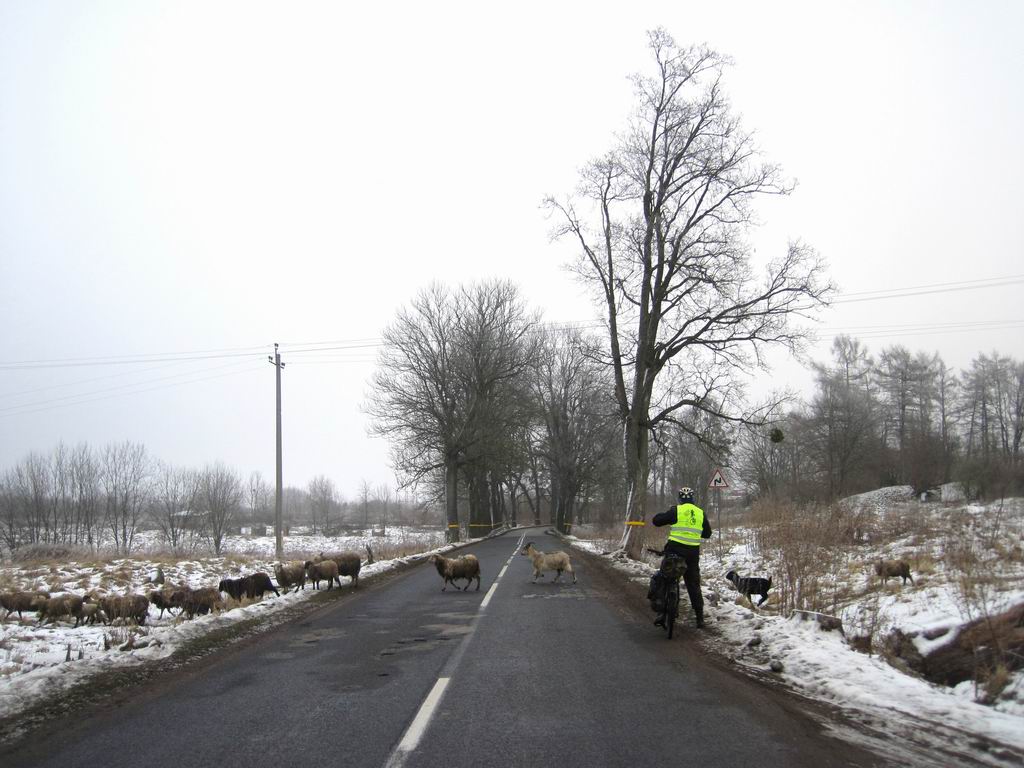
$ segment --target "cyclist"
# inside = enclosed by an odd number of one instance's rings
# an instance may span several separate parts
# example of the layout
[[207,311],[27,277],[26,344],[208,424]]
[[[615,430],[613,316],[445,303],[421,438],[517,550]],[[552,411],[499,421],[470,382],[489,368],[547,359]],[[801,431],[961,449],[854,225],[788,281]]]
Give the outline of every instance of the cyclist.
[[[699,564],[700,546],[702,539],[709,539],[712,535],[712,530],[703,510],[694,503],[694,491],[688,487],[682,487],[678,493],[678,505],[654,516],[652,522],[655,527],[670,525],[671,529],[664,550],[664,555],[674,554],[683,558],[687,566],[683,578],[691,604],[696,616],[696,626],[701,629],[704,625],[703,612],[703,599],[701,589]],[[654,623],[664,627],[664,615]]]

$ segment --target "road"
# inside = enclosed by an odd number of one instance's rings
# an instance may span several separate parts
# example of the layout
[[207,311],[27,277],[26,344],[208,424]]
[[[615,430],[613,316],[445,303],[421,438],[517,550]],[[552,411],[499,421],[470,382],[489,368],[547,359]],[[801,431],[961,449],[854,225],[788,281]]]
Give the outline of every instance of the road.
[[788,697],[719,667],[697,648],[691,623],[670,642],[623,593],[618,578],[587,558],[575,557],[578,583],[531,583],[530,561],[515,552],[522,536],[547,552],[558,547],[558,540],[529,528],[468,547],[481,561],[484,577],[481,591],[441,592],[441,579],[429,563],[375,584],[367,581],[358,591],[301,620],[277,628],[140,689],[112,705],[57,722],[15,746],[0,751],[3,766],[132,766],[179,768],[206,765],[248,768],[264,766],[560,766],[698,765],[704,768],[744,766],[863,766],[880,764],[867,754],[828,735]]

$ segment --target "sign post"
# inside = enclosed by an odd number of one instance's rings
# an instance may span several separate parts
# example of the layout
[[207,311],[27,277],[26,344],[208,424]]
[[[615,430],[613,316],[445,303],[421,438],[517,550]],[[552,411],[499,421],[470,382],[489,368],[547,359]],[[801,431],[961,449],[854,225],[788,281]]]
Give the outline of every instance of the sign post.
[[716,522],[718,534],[719,547],[721,551],[722,543],[721,514],[721,489],[729,487],[721,468],[716,468],[707,486],[714,491],[714,501],[716,512]]

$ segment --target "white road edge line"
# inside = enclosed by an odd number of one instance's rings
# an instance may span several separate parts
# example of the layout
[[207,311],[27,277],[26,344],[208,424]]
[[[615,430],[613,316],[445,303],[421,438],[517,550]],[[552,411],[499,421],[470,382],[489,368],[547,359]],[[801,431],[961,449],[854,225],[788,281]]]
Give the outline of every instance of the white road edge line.
[[387,764],[389,766],[401,764],[406,754],[414,750],[422,737],[440,701],[451,678],[443,677],[438,679],[421,706],[414,719]]
[[489,589],[481,603],[478,610],[484,610],[487,606],[492,598],[498,584],[498,579],[496,579]]

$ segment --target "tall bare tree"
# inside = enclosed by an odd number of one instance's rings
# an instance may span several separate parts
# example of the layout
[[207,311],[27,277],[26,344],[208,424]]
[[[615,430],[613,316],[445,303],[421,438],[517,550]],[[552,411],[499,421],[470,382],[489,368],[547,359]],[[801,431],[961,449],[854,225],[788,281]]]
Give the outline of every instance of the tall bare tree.
[[200,477],[194,470],[176,467],[160,461],[155,472],[150,517],[159,530],[164,541],[176,552],[187,551],[194,548],[199,527],[196,506]]
[[372,488],[369,482],[365,478],[361,480],[358,492],[361,513],[364,527],[370,529],[369,505],[372,492]]
[[381,536],[386,535],[387,518],[392,499],[392,489],[386,484],[382,484],[377,486],[374,492],[374,497],[380,511],[381,521]]
[[393,464],[409,484],[443,471],[448,539],[454,541],[459,538],[458,493],[460,469],[489,460],[509,419],[519,415],[508,393],[530,360],[530,336],[537,320],[527,312],[517,288],[506,281],[488,281],[453,291],[437,284],[420,293],[384,332],[384,347],[379,360],[367,411],[373,418],[372,432],[390,439]]
[[249,476],[247,491],[247,503],[252,523],[267,522],[270,505],[271,488],[265,480],[259,471],[252,471]]
[[322,474],[313,478],[309,483],[308,488],[311,518],[312,533],[320,532],[327,534],[332,530],[333,526],[331,518],[337,503],[336,498],[337,494],[333,481]]
[[101,514],[100,465],[96,455],[87,443],[81,443],[72,450],[69,460],[71,489],[70,493],[73,509],[74,541],[92,546],[96,544]]
[[536,409],[544,428],[538,447],[549,467],[554,524],[561,532],[569,532],[575,521],[576,504],[581,491],[592,481],[606,454],[615,441],[616,412],[608,369],[589,353],[593,346],[577,330],[549,332],[543,336],[531,379]]
[[561,222],[555,235],[573,237],[580,249],[577,273],[596,290],[607,320],[616,397],[622,426],[628,500],[622,545],[632,557],[640,553],[634,524],[645,520],[650,431],[688,407],[726,418],[744,420],[735,403],[719,393],[761,361],[760,350],[766,343],[795,347],[803,337],[790,320],[820,306],[831,288],[824,277],[823,266],[811,249],[794,243],[757,278],[746,239],[756,198],[790,191],[778,168],[762,161],[751,135],[741,127],[721,88],[726,59],[705,47],[679,47],[663,29],[648,36],[656,67],[653,75],[634,77],[637,104],[634,116],[611,150],[585,167],[577,195],[562,202],[549,197],[547,204]]
[[107,445],[102,452],[101,465],[101,485],[104,493],[105,511],[104,517],[106,527],[110,530],[117,551],[124,554],[131,552],[139,524],[148,505],[151,488],[151,464],[144,445],[129,442]]
[[204,516],[204,529],[212,544],[216,554],[221,554],[224,539],[239,514],[245,493],[241,478],[236,471],[220,463],[206,466],[200,476],[198,498],[198,506]]

